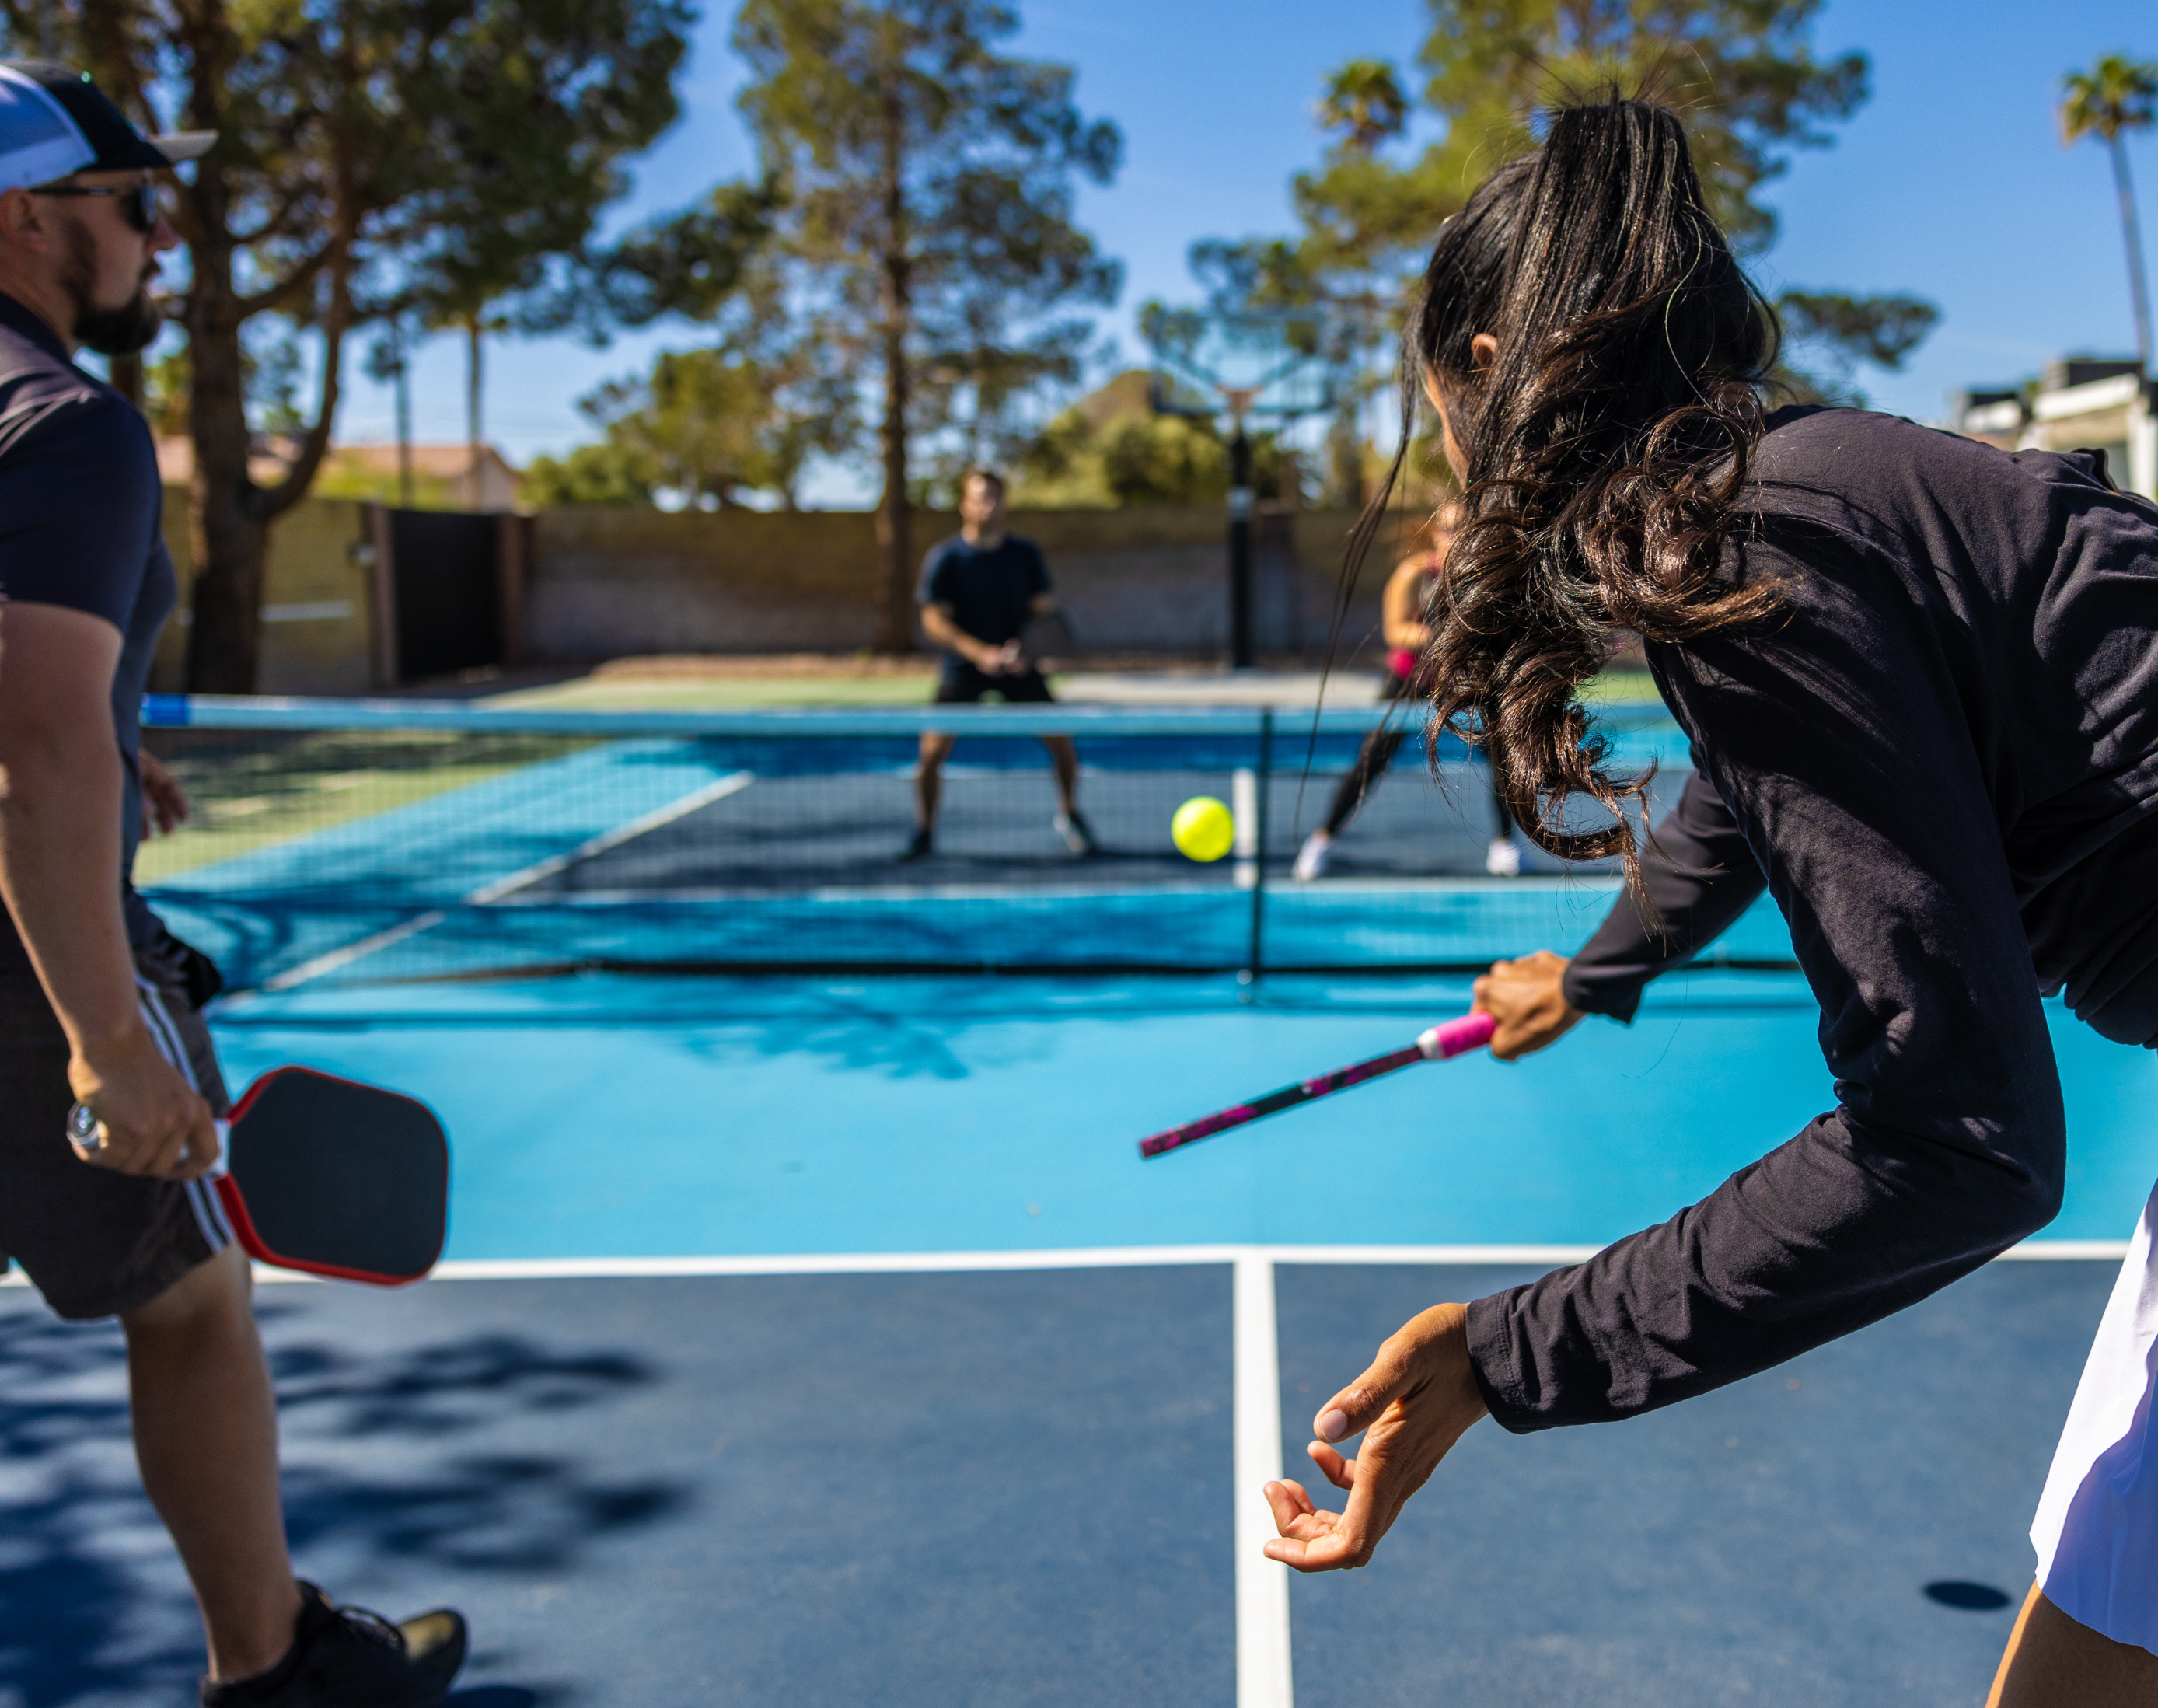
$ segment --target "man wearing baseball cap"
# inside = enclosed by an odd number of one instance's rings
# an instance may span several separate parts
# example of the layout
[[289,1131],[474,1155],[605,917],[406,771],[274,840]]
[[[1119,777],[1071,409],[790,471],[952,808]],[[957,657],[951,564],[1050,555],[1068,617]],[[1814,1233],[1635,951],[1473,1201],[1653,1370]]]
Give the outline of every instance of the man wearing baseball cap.
[[[129,354],[149,345],[160,325],[148,286],[178,240],[160,206],[156,174],[209,148],[213,133],[143,138],[86,76],[51,63],[0,61],[0,890],[9,917],[0,922],[0,1245],[64,1318],[119,1318],[126,1334],[134,1437],[144,1484],[185,1563],[204,1618],[210,1663],[200,1700],[218,1708],[421,1708],[445,1695],[466,1651],[462,1618],[444,1609],[396,1625],[333,1605],[291,1572],[279,1496],[275,1400],[250,1308],[249,1270],[209,1187],[226,1097],[200,1008],[217,989],[214,968],[168,933],[128,880],[146,810],[166,830],[187,815],[185,796],[140,746],[139,709],[157,634],[178,595],[161,532],[162,487],[147,424],[116,392],[73,364],[75,348]],[[91,1143],[72,1147],[65,1124],[75,1097],[99,1118]]]

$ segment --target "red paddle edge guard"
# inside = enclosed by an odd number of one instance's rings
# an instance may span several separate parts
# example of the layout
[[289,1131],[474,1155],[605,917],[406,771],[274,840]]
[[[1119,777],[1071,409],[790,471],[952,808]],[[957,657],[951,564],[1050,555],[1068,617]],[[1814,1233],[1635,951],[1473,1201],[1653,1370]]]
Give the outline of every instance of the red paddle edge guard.
[[[214,1183],[235,1238],[250,1257],[280,1268],[383,1287],[405,1287],[425,1279],[434,1266],[410,1275],[392,1275],[293,1257],[276,1252],[262,1238],[248,1210],[240,1185],[228,1172]],[[416,1104],[439,1127],[439,1118],[417,1099],[317,1070],[287,1066],[269,1071],[257,1079],[225,1117],[228,1127],[236,1127],[268,1086],[281,1076],[296,1071]],[[436,1260],[447,1235],[447,1219],[436,1245]],[[447,1203],[447,1163],[446,1156],[443,1181]]]
[[1495,1031],[1495,1018],[1479,1010],[1425,1030],[1412,1045],[1283,1088],[1247,1103],[1236,1105],[1140,1141],[1138,1148],[1143,1158],[1149,1159],[1217,1133],[1425,1060],[1443,1060],[1484,1047]]

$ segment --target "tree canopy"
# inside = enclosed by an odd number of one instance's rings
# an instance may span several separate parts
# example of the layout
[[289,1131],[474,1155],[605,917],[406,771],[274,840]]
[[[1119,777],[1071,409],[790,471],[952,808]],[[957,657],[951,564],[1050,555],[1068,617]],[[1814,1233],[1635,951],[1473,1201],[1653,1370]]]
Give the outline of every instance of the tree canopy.
[[1092,327],[1064,310],[1113,300],[1121,274],[1072,219],[1075,181],[1107,182],[1122,157],[1116,126],[1084,116],[1073,101],[1071,68],[996,52],[1018,28],[1017,13],[993,0],[745,0],[732,38],[753,75],[740,101],[783,204],[776,217],[775,264],[785,272],[792,306],[858,372],[874,373],[883,490],[878,519],[885,570],[875,643],[887,652],[911,646],[913,556],[909,517],[921,454],[950,466],[1008,441],[1015,406],[1045,379],[1076,378]]
[[[255,683],[262,558],[270,523],[305,493],[328,448],[342,379],[344,342],[356,325],[423,299],[445,304],[514,288],[542,256],[582,247],[601,208],[624,188],[618,163],[657,137],[677,111],[672,86],[692,14],[684,0],[283,0],[265,6],[207,0],[85,0],[66,13],[63,46],[146,126],[217,130],[220,139],[183,186],[174,220],[188,252],[177,317],[187,333],[188,418],[197,455],[191,518],[198,567],[187,673],[194,689],[247,692]],[[248,348],[265,316],[318,335],[318,391],[284,477],[261,487],[249,476]],[[34,0],[0,0],[16,39],[34,25]]]
[[[1868,96],[1868,63],[1861,53],[1817,57],[1810,41],[1822,0],[1427,0],[1428,32],[1415,59],[1419,84],[1387,59],[1356,59],[1327,76],[1314,114],[1326,139],[1318,163],[1290,186],[1301,229],[1295,235],[1195,244],[1191,261],[1211,307],[1322,305],[1329,309],[1341,408],[1330,439],[1331,488],[1338,502],[1358,501],[1364,468],[1361,404],[1390,378],[1386,359],[1407,291],[1438,230],[1494,167],[1536,145],[1537,115],[1553,104],[1617,89],[1665,101],[1683,113],[1713,209],[1742,254],[1759,254],[1774,240],[1775,218],[1761,192],[1788,170],[1794,151],[1823,146]],[[1812,389],[1853,397],[1851,374],[1860,361],[1896,366],[1930,326],[1936,312],[1910,297],[1872,298],[1816,292],[1794,293],[1785,307],[1824,371]]]

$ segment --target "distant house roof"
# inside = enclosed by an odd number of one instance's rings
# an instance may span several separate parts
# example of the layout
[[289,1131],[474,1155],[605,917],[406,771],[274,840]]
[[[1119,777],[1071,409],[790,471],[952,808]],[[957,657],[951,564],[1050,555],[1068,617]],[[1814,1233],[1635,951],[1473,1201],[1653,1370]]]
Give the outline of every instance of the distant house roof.
[[[194,467],[194,452],[192,440],[187,436],[159,435],[154,439],[161,478],[167,486],[186,486],[192,481]],[[249,470],[251,477],[260,482],[273,482],[281,477],[287,466],[282,459],[258,449],[250,453]]]
[[2052,392],[2078,388],[2101,380],[2141,374],[2141,364],[2134,359],[2124,358],[2108,359],[2075,354],[2048,363],[2040,383],[2041,392]]
[[[395,443],[333,443],[323,462],[325,472],[394,478],[399,472],[399,451]],[[415,443],[409,447],[415,478],[440,484],[467,482],[472,470],[471,452],[466,443]],[[520,477],[518,470],[491,444],[480,446],[479,490],[475,508],[508,509],[514,507]],[[168,485],[187,485],[192,479],[195,462],[192,440],[183,436],[160,436],[155,440],[161,477]],[[261,484],[281,479],[297,446],[288,438],[257,441],[250,458],[249,475]]]

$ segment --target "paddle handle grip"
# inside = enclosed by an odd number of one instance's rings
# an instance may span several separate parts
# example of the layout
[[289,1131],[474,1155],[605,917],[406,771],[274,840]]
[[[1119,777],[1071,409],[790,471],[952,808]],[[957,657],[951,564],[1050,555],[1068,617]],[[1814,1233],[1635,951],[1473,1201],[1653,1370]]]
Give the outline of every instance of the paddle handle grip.
[[1495,1017],[1479,1010],[1425,1030],[1417,1040],[1417,1048],[1426,1060],[1442,1060],[1481,1048],[1489,1043],[1496,1029]]

